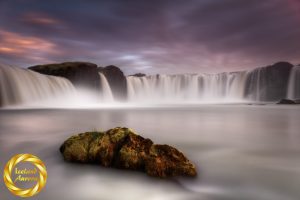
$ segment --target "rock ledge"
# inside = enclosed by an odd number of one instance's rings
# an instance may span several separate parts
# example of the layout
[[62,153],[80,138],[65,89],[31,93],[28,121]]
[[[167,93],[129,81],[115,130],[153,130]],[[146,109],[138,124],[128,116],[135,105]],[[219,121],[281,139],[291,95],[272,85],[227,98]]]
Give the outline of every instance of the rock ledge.
[[276,103],[279,104],[300,104],[300,100],[299,99],[297,100],[286,99],[282,99],[278,102]]

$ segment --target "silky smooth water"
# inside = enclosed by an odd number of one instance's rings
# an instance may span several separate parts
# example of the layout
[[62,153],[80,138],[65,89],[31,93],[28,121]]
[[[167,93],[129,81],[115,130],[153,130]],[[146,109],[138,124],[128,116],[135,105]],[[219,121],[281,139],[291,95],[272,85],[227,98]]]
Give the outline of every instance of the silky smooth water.
[[[37,155],[45,162],[48,173],[47,186],[33,199],[56,200],[110,200],[114,199],[131,200],[163,200],[167,199],[198,200],[300,200],[300,194],[300,106],[261,105],[203,105],[194,106],[147,108],[87,109],[32,109],[0,110],[0,158],[1,170],[12,156],[18,153],[31,153]],[[75,133],[93,130],[105,130],[117,126],[124,126],[133,128],[144,137],[151,138],[154,142],[173,145],[182,151],[196,164],[199,174],[196,179],[178,178],[167,180],[148,177],[144,173],[112,169],[97,166],[83,165],[64,162],[58,148],[64,140]],[[0,180],[0,200],[19,199],[11,194]]]
[[168,75],[157,75],[138,77],[131,76],[127,77],[127,88],[129,101],[132,102],[148,103],[153,102],[159,103],[166,102],[207,102],[211,101],[224,102],[240,102],[244,101],[244,92],[247,76],[247,71],[242,71],[240,72],[232,72],[216,74],[190,74]]
[[166,75],[155,75],[140,77],[130,76],[126,77],[127,83],[127,99],[124,101],[113,97],[119,95],[111,88],[110,84],[104,74],[99,73],[99,87],[97,90],[93,89],[74,87],[70,81],[64,78],[40,74],[31,70],[0,64],[0,107],[4,107],[17,106],[22,107],[26,106],[39,107],[53,107],[57,106],[64,107],[80,107],[88,105],[94,107],[95,103],[97,107],[123,103],[144,105],[149,104],[155,105],[172,104],[212,104],[258,102],[267,101],[269,97],[275,101],[285,98],[297,99],[300,95],[299,80],[300,82],[300,67],[296,66],[292,68],[289,79],[287,78],[286,88],[282,88],[283,92],[282,96],[276,96],[272,97],[272,90],[267,78],[270,75],[266,68],[258,68],[249,71],[231,72],[227,72],[215,74],[188,74]]
[[17,105],[25,103],[34,103],[39,102],[43,100],[51,99],[67,95],[75,96],[76,92],[75,88],[70,81],[64,78],[58,77],[39,74],[39,73],[26,69],[4,65],[0,63],[0,107],[4,106],[3,107],[11,105]]

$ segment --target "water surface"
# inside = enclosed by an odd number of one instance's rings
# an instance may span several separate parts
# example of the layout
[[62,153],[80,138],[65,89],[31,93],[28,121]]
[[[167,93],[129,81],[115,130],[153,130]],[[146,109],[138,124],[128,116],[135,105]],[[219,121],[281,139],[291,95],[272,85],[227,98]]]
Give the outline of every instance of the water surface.
[[[48,173],[47,185],[35,199],[51,200],[56,199],[72,199],[108,200],[112,199],[135,200],[162,200],[167,199],[198,200],[300,200],[300,122],[300,106],[284,106],[266,105],[262,106],[236,105],[204,105],[198,106],[164,107],[157,108],[79,109],[32,109],[0,110],[0,147],[1,155],[0,159],[1,169],[12,156],[18,153],[31,153],[37,155],[45,162]],[[177,178],[170,180],[164,180],[148,177],[144,173],[111,169],[95,166],[65,163],[58,150],[62,142],[72,134],[92,130],[105,130],[117,126],[124,126],[132,128],[145,137],[151,138],[154,142],[173,145],[182,151],[196,164],[199,174],[196,179]],[[1,199],[20,199],[11,195],[0,180]]]

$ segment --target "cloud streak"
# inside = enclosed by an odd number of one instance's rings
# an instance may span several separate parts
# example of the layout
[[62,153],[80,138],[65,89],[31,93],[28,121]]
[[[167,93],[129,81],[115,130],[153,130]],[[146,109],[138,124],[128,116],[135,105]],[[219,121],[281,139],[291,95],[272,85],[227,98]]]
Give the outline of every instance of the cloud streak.
[[39,62],[47,59],[47,55],[55,55],[58,53],[56,49],[56,45],[44,39],[34,37],[24,36],[16,33],[5,31],[0,29],[0,55],[12,58],[13,59],[25,57],[35,61]]

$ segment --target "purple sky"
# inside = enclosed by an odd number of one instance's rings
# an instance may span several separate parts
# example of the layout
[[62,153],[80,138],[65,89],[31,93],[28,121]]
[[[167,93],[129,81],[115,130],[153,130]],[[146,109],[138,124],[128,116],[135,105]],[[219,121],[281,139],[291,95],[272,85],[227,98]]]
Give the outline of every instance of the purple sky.
[[296,64],[300,64],[300,0],[294,0],[135,0],[44,0],[0,0],[0,62],[26,67],[32,65],[52,62],[75,61],[90,61],[102,66],[113,64],[120,67],[127,74],[141,72],[149,74],[162,73],[209,72],[232,71],[268,65],[283,60]]

